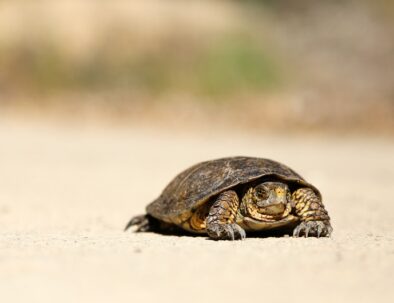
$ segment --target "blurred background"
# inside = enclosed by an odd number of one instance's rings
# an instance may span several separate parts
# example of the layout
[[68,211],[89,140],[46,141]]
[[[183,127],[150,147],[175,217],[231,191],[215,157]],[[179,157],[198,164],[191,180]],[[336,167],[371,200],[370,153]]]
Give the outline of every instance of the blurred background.
[[175,128],[206,129],[214,127],[224,130],[240,129],[253,132],[314,133],[351,133],[375,135],[392,135],[394,129],[394,4],[390,0],[328,1],[289,0],[279,1],[168,1],[156,0],[134,1],[22,1],[0,0],[0,118],[18,116],[69,121],[122,123]]
[[[172,0],[113,1],[95,0],[0,0],[0,293],[5,302],[92,302],[171,302],[183,300],[192,303],[208,298],[231,302],[251,301],[263,296],[269,302],[310,302],[393,302],[394,244],[394,206],[392,197],[394,178],[394,1],[384,0],[292,0],[240,1]],[[124,233],[123,228],[131,217],[143,213],[146,205],[158,196],[167,183],[180,171],[200,161],[232,155],[244,155],[270,158],[287,164],[321,190],[335,230],[331,239],[251,238],[237,243],[208,241],[203,237],[164,236],[151,233]]]

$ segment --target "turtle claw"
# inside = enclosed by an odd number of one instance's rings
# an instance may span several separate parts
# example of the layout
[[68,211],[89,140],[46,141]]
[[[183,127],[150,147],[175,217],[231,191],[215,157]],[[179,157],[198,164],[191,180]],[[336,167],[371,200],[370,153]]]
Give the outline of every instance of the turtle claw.
[[307,237],[308,237],[310,230],[311,229],[310,226],[307,226],[305,229],[304,233],[306,238]]
[[246,234],[245,230],[238,225],[239,224],[231,224],[235,226],[234,227],[236,231],[237,238],[236,239],[244,240],[246,238]]
[[318,225],[317,228],[317,237],[319,238],[321,235],[323,231],[323,227],[320,225]]
[[242,240],[246,238],[246,234],[244,230],[237,224],[233,223],[234,224],[216,224],[209,229],[208,233],[210,237],[211,238],[215,240]]
[[140,215],[134,217],[129,221],[124,230],[125,231],[131,227],[132,226],[137,226],[136,232],[145,232],[150,230],[150,223],[148,217],[145,215]]
[[322,236],[329,237],[332,232],[332,228],[329,223],[325,223],[322,221],[308,221],[306,222],[302,222],[294,229],[293,233],[293,237],[299,237],[303,235],[307,237],[313,236],[318,238]]

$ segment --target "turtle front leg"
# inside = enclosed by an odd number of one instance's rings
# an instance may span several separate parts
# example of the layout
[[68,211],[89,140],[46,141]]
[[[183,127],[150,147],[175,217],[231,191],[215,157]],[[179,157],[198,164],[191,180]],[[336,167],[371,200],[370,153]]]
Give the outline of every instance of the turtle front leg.
[[246,235],[245,231],[237,224],[233,222],[235,222],[236,215],[240,204],[238,196],[235,191],[230,190],[224,192],[219,195],[215,202],[211,207],[208,215],[206,221],[206,226],[207,232],[210,238],[216,240],[229,240],[244,239]]
[[298,216],[301,220],[301,223],[294,229],[293,234],[294,237],[299,237],[303,234],[305,237],[312,236],[318,237],[323,236],[329,237],[333,230],[330,223],[330,218],[327,211],[325,209],[320,197],[310,188],[301,188],[292,193],[292,199],[295,205],[295,211]]

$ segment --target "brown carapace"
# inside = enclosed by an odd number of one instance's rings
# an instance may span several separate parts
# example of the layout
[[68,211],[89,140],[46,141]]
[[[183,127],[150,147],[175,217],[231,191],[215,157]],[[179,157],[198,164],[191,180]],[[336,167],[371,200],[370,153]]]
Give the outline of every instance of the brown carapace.
[[291,231],[294,237],[304,236],[309,237],[328,237],[332,232],[329,216],[322,202],[322,197],[318,189],[306,181],[290,168],[278,162],[262,158],[244,157],[230,157],[200,163],[193,166],[179,174],[171,181],[158,198],[147,206],[146,214],[133,217],[125,227],[137,226],[136,231],[152,231],[168,233],[180,228],[190,233],[201,234],[207,234],[211,239],[220,240],[229,240],[244,239],[247,233],[258,233],[263,236],[269,231]]

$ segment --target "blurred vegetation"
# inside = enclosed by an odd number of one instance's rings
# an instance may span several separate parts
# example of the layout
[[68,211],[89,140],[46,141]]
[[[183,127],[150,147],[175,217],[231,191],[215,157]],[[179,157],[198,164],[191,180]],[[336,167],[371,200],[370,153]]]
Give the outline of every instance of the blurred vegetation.
[[[19,20],[22,26],[30,25],[20,32],[11,33],[11,37],[0,39],[0,87],[9,93],[17,91],[29,94],[55,95],[75,91],[83,92],[120,90],[124,93],[137,91],[146,95],[158,96],[179,92],[216,99],[235,94],[252,94],[267,91],[280,87],[282,80],[280,61],[274,53],[274,49],[265,47],[267,42],[253,32],[252,28],[244,24],[233,26],[224,25],[218,31],[213,20],[213,31],[194,28],[185,20],[158,35],[156,43],[149,45],[138,31],[133,24],[118,19],[119,11],[109,12],[115,16],[105,26],[97,26],[100,16],[95,16],[93,21],[82,22],[81,27],[93,28],[90,38],[94,40],[94,45],[89,48],[86,56],[70,52],[67,40],[59,40],[58,35],[68,26],[67,22],[57,21],[47,7],[53,7],[54,13],[58,14],[64,7],[41,1],[41,7],[30,4],[22,7],[20,19],[25,16],[28,21]],[[95,1],[90,1],[90,7],[105,13],[105,7]],[[140,19],[135,24],[149,29],[149,20]],[[207,3],[202,8],[202,15],[211,7]],[[21,7],[11,5],[7,7],[16,10]],[[132,4],[124,7],[129,10],[134,9]],[[78,14],[78,6],[70,8]],[[80,16],[76,15],[76,19],[83,19],[85,12]],[[40,18],[51,21],[41,23]],[[236,14],[242,18],[242,10]],[[129,11],[131,20],[133,12]],[[176,27],[183,28],[178,32]],[[65,10],[70,9],[66,4]]]
[[[173,107],[180,111],[179,100],[187,100],[197,107],[222,106],[231,101],[232,107],[225,107],[228,113],[232,108],[237,114],[227,120],[245,121],[256,128],[275,127],[315,128],[322,126],[350,128],[362,125],[388,129],[394,119],[394,8],[393,1],[379,0],[341,1],[283,0],[209,1],[205,0],[175,1],[148,0],[139,2],[119,1],[109,2],[97,0],[81,1],[21,1],[2,0],[0,4],[0,106],[12,104],[23,98],[24,104],[61,103],[71,94],[77,109],[93,99],[108,99],[107,106],[129,108],[133,115],[137,103],[155,106],[164,112],[173,100],[178,103]],[[241,111],[243,102],[249,102]]]
[[280,84],[280,78],[279,66],[272,55],[254,40],[249,38],[236,36],[221,38],[208,45],[193,46],[181,49],[175,46],[157,51],[137,53],[133,52],[125,53],[119,53],[116,43],[102,43],[87,57],[82,60],[74,61],[67,57],[59,46],[46,41],[36,48],[30,45],[15,45],[8,49],[0,46],[1,69],[9,71],[2,79],[2,86],[10,88],[16,85],[15,89],[23,89],[31,92],[48,94],[71,89],[84,91],[113,89],[132,90],[139,89],[156,95],[170,92],[175,90],[211,96],[223,95],[243,91],[258,91],[270,89]]
[[198,60],[196,71],[196,82],[199,87],[197,88],[205,93],[214,94],[233,93],[239,91],[256,91],[270,89],[278,86],[281,82],[280,67],[278,63],[274,60],[274,56],[259,45],[255,41],[248,39],[227,39],[212,47]]

